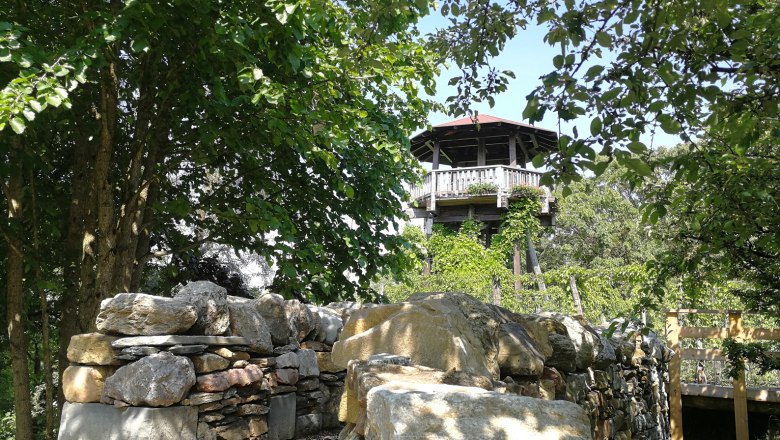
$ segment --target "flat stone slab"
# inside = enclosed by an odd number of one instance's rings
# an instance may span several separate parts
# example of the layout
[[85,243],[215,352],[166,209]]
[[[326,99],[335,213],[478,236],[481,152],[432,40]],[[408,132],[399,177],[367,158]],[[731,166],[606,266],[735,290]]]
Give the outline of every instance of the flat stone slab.
[[565,401],[549,401],[535,398],[492,392],[479,388],[437,384],[419,384],[396,382],[372,388],[367,395],[367,427],[366,438],[377,440],[406,440],[411,439],[444,440],[492,439],[513,440],[592,440],[590,420],[584,410],[574,403]]
[[234,336],[209,336],[187,335],[163,335],[161,336],[140,336],[120,338],[111,343],[112,348],[122,348],[134,346],[163,346],[186,345],[194,345],[203,344],[211,346],[220,346],[243,345],[250,343],[246,338]]
[[58,440],[147,440],[196,439],[198,416],[197,407],[184,406],[165,408],[151,408],[135,407],[117,408],[113,406],[95,403],[74,403],[66,402],[63,407]]

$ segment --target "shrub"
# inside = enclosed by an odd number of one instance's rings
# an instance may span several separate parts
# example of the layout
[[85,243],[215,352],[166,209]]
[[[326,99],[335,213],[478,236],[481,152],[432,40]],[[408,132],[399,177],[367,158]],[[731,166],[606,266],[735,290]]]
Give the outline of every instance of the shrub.
[[521,198],[535,199],[545,195],[545,191],[540,188],[520,184],[522,185],[515,185],[512,187],[510,192],[512,197]]
[[469,186],[466,190],[466,194],[472,195],[495,194],[498,192],[498,185],[493,183],[486,183],[476,183]]

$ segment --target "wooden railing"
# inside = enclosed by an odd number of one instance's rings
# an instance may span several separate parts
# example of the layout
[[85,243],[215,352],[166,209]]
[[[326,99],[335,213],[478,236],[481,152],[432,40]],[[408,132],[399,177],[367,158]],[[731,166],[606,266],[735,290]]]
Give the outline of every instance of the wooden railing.
[[489,166],[457,168],[446,170],[432,170],[426,175],[422,184],[413,186],[410,190],[412,198],[416,200],[422,198],[431,197],[434,207],[436,198],[448,198],[467,197],[471,196],[468,192],[470,186],[477,184],[494,184],[497,188],[495,195],[499,196],[499,203],[502,196],[507,196],[515,185],[525,185],[535,187],[540,187],[541,173],[519,168],[500,165],[502,166]]
[[[683,360],[702,360],[725,359],[724,351],[716,349],[681,349],[681,339],[690,338],[726,339],[732,338],[738,341],[761,340],[780,340],[780,329],[743,328],[742,311],[724,310],[679,309],[666,311],[666,337],[668,345],[675,353],[669,364],[670,383],[669,387],[671,440],[683,440],[682,419],[682,404],[683,384],[681,384],[681,368]],[[714,397],[733,398],[737,440],[748,440],[748,414],[747,407],[748,393],[743,369],[739,377],[733,380],[733,391],[727,392],[712,393],[707,387],[690,384],[685,385],[687,395],[693,394],[703,396],[710,394]],[[728,327],[694,327],[680,326],[679,314],[715,314],[728,315]],[[765,390],[750,390],[750,400],[771,401],[770,393]]]

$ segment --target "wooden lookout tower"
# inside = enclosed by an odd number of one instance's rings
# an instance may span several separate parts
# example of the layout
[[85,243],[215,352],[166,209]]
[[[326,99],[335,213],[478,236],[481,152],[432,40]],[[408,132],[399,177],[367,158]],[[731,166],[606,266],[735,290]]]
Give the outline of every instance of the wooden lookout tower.
[[469,117],[437,125],[411,139],[411,152],[421,162],[430,164],[430,169],[422,184],[411,188],[411,194],[417,205],[413,210],[412,217],[424,219],[424,228],[426,235],[430,235],[434,222],[456,226],[470,217],[485,224],[484,239],[489,242],[491,236],[497,232],[503,214],[512,198],[512,189],[518,185],[523,185],[542,188],[545,193],[539,217],[543,225],[550,226],[555,224],[556,201],[547,188],[540,187],[539,180],[542,174],[525,168],[537,153],[555,151],[558,139],[556,132],[513,121],[486,115],[479,115],[477,123]]

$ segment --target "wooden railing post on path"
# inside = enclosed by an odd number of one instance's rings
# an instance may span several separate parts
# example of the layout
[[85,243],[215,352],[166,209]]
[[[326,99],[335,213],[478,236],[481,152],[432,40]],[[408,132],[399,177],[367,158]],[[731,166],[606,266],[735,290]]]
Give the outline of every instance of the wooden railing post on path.
[[669,383],[670,429],[670,440],[683,440],[682,419],[682,400],[680,374],[681,374],[681,354],[679,338],[679,330],[680,330],[678,313],[675,311],[667,311],[666,316],[666,338],[668,346],[674,353],[669,363]]
[[[748,419],[747,400],[744,365],[744,361],[741,361],[743,364],[738,377],[733,380],[733,397],[735,417],[736,435],[736,440],[749,440]],[[729,320],[729,336],[738,341],[743,341],[742,333],[743,329],[742,322],[742,314],[739,312],[730,312],[728,316]]]

